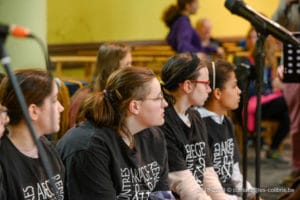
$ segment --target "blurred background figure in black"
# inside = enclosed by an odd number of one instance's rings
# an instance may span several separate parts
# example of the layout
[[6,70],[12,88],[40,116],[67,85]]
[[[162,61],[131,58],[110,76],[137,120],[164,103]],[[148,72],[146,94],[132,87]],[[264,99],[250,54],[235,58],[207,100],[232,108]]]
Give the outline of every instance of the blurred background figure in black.
[[[300,102],[299,98],[300,92],[300,83],[285,83],[283,88],[284,96],[288,106],[291,125],[290,132],[291,136],[292,150],[292,170],[290,176],[283,182],[289,183],[293,182],[295,178],[300,176],[300,133]],[[295,32],[300,31],[300,0],[280,0],[277,10],[274,13],[272,19],[280,24],[286,28],[290,31]]]

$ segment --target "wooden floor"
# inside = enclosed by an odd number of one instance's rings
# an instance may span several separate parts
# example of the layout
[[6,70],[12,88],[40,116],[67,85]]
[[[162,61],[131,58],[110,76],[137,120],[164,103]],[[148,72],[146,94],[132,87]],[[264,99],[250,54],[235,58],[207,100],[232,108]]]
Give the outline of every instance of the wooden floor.
[[[282,185],[283,180],[287,178],[291,172],[291,164],[280,164],[275,161],[266,159],[265,157],[265,153],[262,149],[261,154],[260,177],[260,186],[262,192],[261,195],[264,200],[272,200],[279,199],[277,198],[283,194],[279,190],[287,190],[287,187]],[[248,180],[254,188],[256,187],[255,182],[256,181],[255,176],[256,171],[255,164],[255,149],[252,147],[248,149],[248,163],[247,168]],[[283,154],[286,159],[291,160],[291,149],[286,147]]]

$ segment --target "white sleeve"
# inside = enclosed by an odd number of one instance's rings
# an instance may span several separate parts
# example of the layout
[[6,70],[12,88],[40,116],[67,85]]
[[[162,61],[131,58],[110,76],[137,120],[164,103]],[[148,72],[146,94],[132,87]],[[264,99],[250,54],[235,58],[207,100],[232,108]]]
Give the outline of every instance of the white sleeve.
[[[233,166],[232,181],[234,185],[234,186],[238,192],[239,195],[242,195],[243,187],[243,177],[240,171],[239,164],[237,161]],[[255,187],[254,189],[248,181],[246,182],[247,198],[248,199],[252,199],[254,198],[256,194],[255,191]]]
[[227,200],[229,199],[225,192],[224,191],[222,186],[219,180],[218,176],[215,171],[213,167],[207,167],[204,174],[204,181],[203,179],[204,186],[203,186],[205,190],[210,197],[215,200]]
[[179,195],[181,200],[212,200],[200,186],[195,179],[190,170],[181,170],[183,171],[179,171],[171,172],[169,173],[168,177],[170,188],[171,190],[175,192]]

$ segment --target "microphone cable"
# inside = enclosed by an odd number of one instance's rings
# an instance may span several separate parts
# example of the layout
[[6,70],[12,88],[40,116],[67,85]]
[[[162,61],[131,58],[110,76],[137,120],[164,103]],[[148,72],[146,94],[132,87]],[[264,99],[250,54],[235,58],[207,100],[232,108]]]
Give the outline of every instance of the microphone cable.
[[[13,88],[14,89],[24,117],[25,123],[27,124],[28,128],[33,140],[37,147],[40,157],[42,165],[44,168],[50,184],[50,186],[53,190],[54,195],[55,199],[59,200],[60,196],[54,180],[52,177],[54,177],[54,174],[50,164],[50,162],[43,146],[39,139],[31,122],[27,108],[26,102],[23,94],[20,88],[17,80],[15,75],[11,68],[10,63],[10,57],[8,56],[4,47],[4,43],[7,35],[1,35],[0,40],[0,61],[3,65],[5,69],[6,73],[12,84]],[[45,47],[43,44],[42,40],[32,34],[31,34],[26,37],[34,39],[38,43],[42,50],[46,62],[47,68],[48,71],[51,66],[51,62]]]

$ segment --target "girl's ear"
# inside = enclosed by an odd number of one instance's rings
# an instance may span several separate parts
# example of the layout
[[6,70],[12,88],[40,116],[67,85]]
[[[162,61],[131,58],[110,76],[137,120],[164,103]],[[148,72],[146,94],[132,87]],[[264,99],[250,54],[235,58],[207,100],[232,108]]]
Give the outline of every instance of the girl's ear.
[[39,107],[34,104],[30,104],[28,107],[28,112],[30,117],[32,121],[36,121],[38,119],[39,115]]
[[221,98],[222,92],[219,88],[217,88],[212,91],[213,95],[214,98],[218,100]]
[[134,114],[135,115],[139,114],[141,106],[141,101],[139,100],[131,100],[129,104],[129,108],[128,108],[130,113]]
[[184,82],[180,84],[180,86],[183,90],[184,92],[188,93],[192,92],[194,87],[192,82],[189,80],[185,80]]

